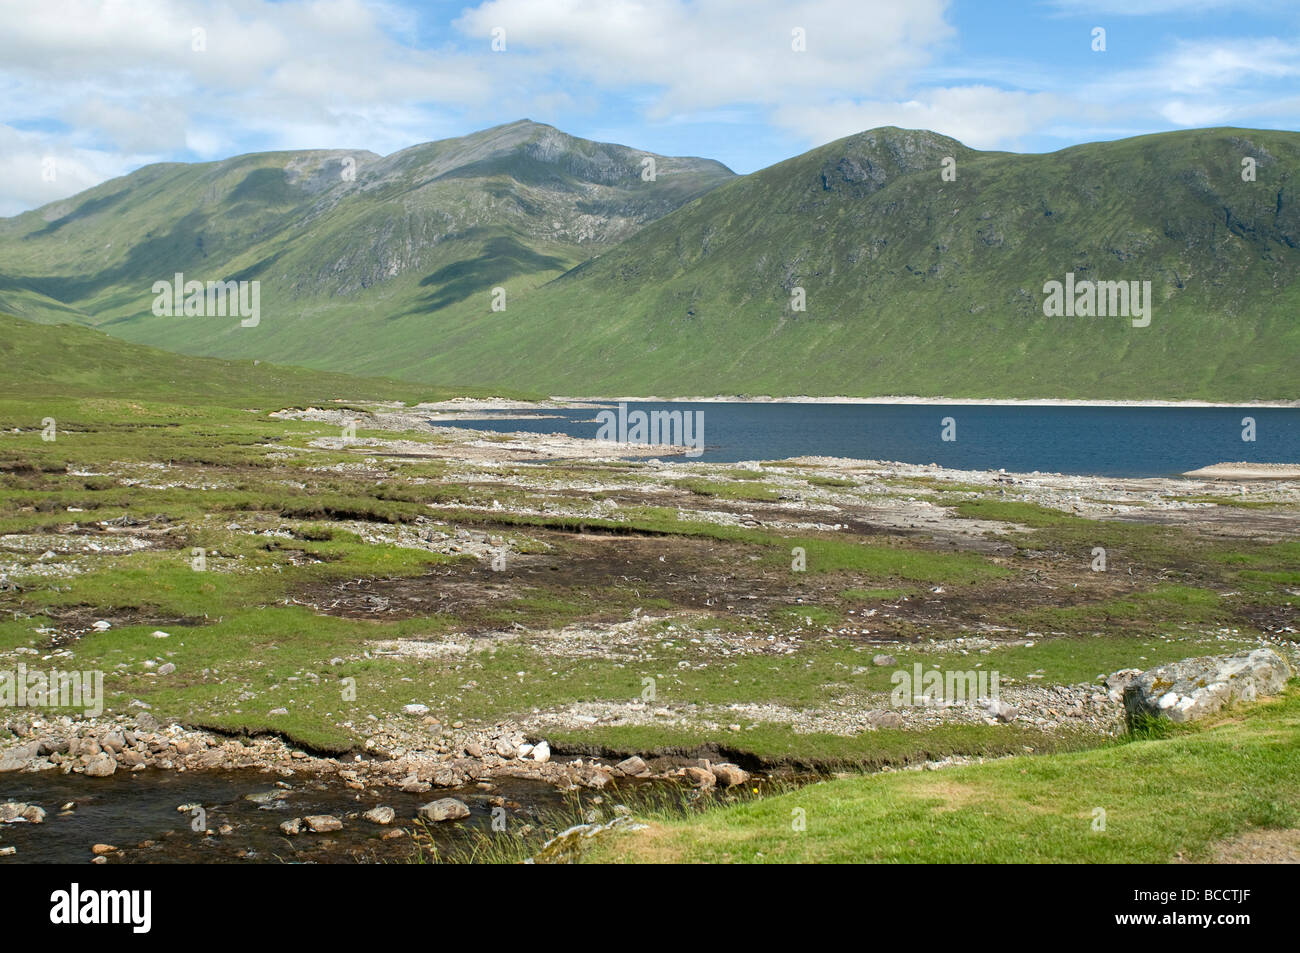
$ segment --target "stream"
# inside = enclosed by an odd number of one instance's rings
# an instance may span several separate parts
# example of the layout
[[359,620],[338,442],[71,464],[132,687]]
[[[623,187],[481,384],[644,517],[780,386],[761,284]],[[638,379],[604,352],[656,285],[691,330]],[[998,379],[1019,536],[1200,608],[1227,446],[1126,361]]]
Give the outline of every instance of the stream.
[[[19,863],[86,863],[92,860],[92,845],[109,844],[120,849],[107,855],[108,863],[322,863],[407,862],[418,853],[411,836],[383,836],[399,829],[418,830],[415,820],[418,806],[443,797],[457,797],[471,808],[470,818],[427,826],[444,858],[464,854],[476,832],[492,832],[493,797],[505,798],[504,830],[495,836],[519,836],[526,823],[540,828],[539,817],[566,808],[573,815],[574,799],[607,817],[618,796],[613,784],[600,791],[562,792],[547,783],[499,777],[487,791],[472,785],[458,789],[435,789],[419,795],[383,786],[356,792],[340,781],[305,776],[280,779],[277,774],[250,769],[225,772],[182,772],[155,770],[122,773],[98,780],[54,771],[0,774],[0,803],[12,801],[38,805],[47,812],[43,823],[0,823],[0,848],[15,847],[16,853],[0,857],[0,865]],[[318,814],[332,814],[344,822],[341,831],[319,834],[306,831],[290,838],[278,829],[282,821]],[[396,811],[393,823],[383,827],[359,815],[382,804]],[[192,811],[178,811],[181,805],[202,805],[209,834],[191,828],[199,820]],[[228,834],[217,833],[225,824],[234,829]],[[69,801],[76,807],[61,811]]]

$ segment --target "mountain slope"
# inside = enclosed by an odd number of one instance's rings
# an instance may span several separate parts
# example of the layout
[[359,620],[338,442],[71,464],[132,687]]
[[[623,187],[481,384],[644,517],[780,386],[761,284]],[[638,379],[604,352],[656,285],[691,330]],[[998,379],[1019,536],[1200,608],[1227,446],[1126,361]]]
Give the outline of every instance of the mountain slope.
[[[184,351],[250,357],[310,360],[352,370],[386,371],[390,357],[423,340],[431,318],[446,307],[486,310],[491,288],[508,283],[513,293],[553,277],[734,175],[711,160],[655,156],[655,182],[641,180],[645,153],[622,146],[589,142],[525,120],[464,137],[416,146],[383,158],[366,152],[331,151],[255,154],[214,163],[153,165],[59,203],[0,222],[0,266],[14,309],[37,320],[68,320],[56,306],[82,312],[118,336]],[[154,281],[171,281],[176,272],[198,281],[259,280],[262,320],[257,328],[240,328],[237,320],[160,317],[150,314]],[[389,353],[371,353],[381,337]]]
[[[1299,387],[1300,214],[1293,171],[1300,165],[1300,134],[1224,129],[1171,133],[1076,147],[1048,155],[981,154],[933,133],[883,128],[841,140],[717,189],[545,287],[522,304],[522,318],[486,317],[476,337],[442,349],[403,375],[435,378],[455,368],[471,368],[474,380],[514,379],[553,393],[695,395],[726,393],[1127,398],[1294,398]],[[1125,317],[1046,317],[1044,283],[1064,280],[1068,271],[1081,280],[1151,281],[1151,325],[1137,328]],[[1258,181],[1243,182],[1241,159],[1254,157]],[[806,312],[792,310],[792,288],[805,288]],[[940,178],[944,157],[956,159],[956,181]]]
[[412,402],[486,393],[467,388],[435,388],[379,378],[366,378],[268,363],[187,356],[118,340],[98,330],[74,326],[42,326],[0,312],[0,361],[7,370],[0,382],[0,400],[34,402],[84,398],[118,398],[166,401],[189,405],[242,402],[299,403],[377,399]]
[[[1300,348],[1300,209],[1295,199],[1300,133],[1232,129],[1195,130],[1083,145],[1043,156],[974,151],[935,133],[887,128],[856,134],[740,179],[703,160],[660,160],[657,182],[639,181],[640,153],[574,139],[525,122],[357,163],[356,183],[333,182],[342,153],[253,156],[205,167],[152,167],[53,209],[0,223],[0,270],[30,313],[61,305],[91,314],[114,334],[184,351],[278,360],[367,374],[574,394],[901,394],[1018,397],[1284,399],[1296,397]],[[236,319],[152,318],[141,283],[220,258],[230,274],[264,281],[259,327],[239,328]],[[1067,277],[1150,284],[1154,307],[1148,327],[1122,317],[1047,316],[1044,285]],[[488,294],[498,284],[509,292],[506,312],[492,312]],[[1242,158],[1255,160],[1256,181],[1242,181]],[[940,176],[947,157],[956,161],[955,182]],[[805,290],[806,311],[791,306],[796,288]],[[203,211],[209,195],[221,217]]]

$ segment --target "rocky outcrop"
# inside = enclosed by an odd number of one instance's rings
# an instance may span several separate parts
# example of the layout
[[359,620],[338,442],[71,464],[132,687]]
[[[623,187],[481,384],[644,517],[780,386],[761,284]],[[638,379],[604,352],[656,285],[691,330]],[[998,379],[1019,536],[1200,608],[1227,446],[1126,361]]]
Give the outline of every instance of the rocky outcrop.
[[1194,658],[1168,664],[1143,672],[1130,680],[1123,689],[1124,705],[1130,717],[1155,716],[1182,723],[1201,719],[1233,704],[1254,701],[1257,697],[1279,693],[1292,673],[1287,661],[1271,648],[1262,648],[1233,655]]

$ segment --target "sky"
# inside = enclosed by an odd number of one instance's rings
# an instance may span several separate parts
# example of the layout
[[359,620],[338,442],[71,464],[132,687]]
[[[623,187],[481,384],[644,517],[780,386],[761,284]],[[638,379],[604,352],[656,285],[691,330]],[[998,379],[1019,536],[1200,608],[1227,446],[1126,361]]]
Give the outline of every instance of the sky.
[[260,150],[364,148],[380,154],[529,117],[575,135],[664,154],[707,156],[745,174],[846,135],[881,125],[933,129],[975,148],[1046,152],[1082,142],[1202,126],[1300,129],[1300,0],[601,0],[507,0],[410,2],[355,0],[0,0],[0,217],[18,214],[157,161],[207,161]]

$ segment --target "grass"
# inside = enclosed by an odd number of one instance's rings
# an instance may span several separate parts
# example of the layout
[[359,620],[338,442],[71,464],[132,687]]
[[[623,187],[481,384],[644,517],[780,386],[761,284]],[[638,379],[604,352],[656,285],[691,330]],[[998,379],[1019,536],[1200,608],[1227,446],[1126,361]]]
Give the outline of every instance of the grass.
[[[679,819],[654,820],[648,830],[604,836],[586,856],[587,860],[624,862],[1147,863],[1209,859],[1215,845],[1246,830],[1300,826],[1300,692],[1293,686],[1284,698],[1240,711],[1204,728],[1084,750],[1020,757],[933,772],[899,773],[829,780],[776,797]],[[1099,810],[1104,811],[1105,830],[1094,829]]]
[[886,766],[898,766],[957,755],[994,757],[1031,750],[1051,751],[1096,745],[1097,737],[1066,733],[1050,734],[1020,725],[956,724],[917,730],[883,728],[850,736],[813,732],[797,732],[783,724],[761,723],[733,731],[707,732],[660,726],[612,726],[585,731],[552,733],[551,741],[564,750],[602,754],[611,758],[633,754],[703,756],[749,763],[756,761],[771,767],[788,767],[809,771],[876,769]]
[[[706,467],[673,507],[641,504],[638,492],[662,490],[651,469],[631,464],[483,465],[451,460],[411,461],[310,446],[335,427],[267,416],[283,406],[322,404],[351,381],[259,366],[239,395],[219,383],[235,364],[168,357],[174,374],[133,397],[108,376],[74,375],[58,395],[21,363],[49,358],[21,327],[10,390],[0,394],[0,534],[57,534],[61,540],[102,541],[116,528],[150,536],[151,549],[26,557],[0,545],[16,587],[0,590],[0,647],[53,651],[48,630],[75,631],[66,660],[105,671],[109,712],[131,713],[137,700],[159,715],[235,733],[275,732],[321,751],[353,751],[408,703],[424,703],[445,723],[489,724],[590,702],[629,703],[654,679],[658,705],[728,723],[727,706],[748,703],[808,712],[883,705],[892,670],[870,665],[880,647],[842,632],[898,615],[891,653],[900,664],[997,671],[1008,681],[1072,684],[1118,669],[1237,649],[1259,631],[1247,613],[1264,606],[1286,619],[1300,564],[1300,544],[1214,539],[1176,528],[1090,520],[1026,504],[959,497],[952,484],[934,488],[963,515],[1017,523],[1016,556],[991,557],[889,533],[793,532],[716,523],[702,517],[711,493],[767,494],[767,468]],[[1017,726],[962,726],[925,733],[797,734],[789,725],[744,721],[735,732],[699,728],[688,715],[678,723],[626,729],[600,725],[564,736],[568,743],[621,751],[717,745],[760,759],[874,765],[956,753],[998,754],[1050,744]],[[1094,585],[1069,606],[1021,603],[1030,567],[1086,564],[1099,539],[1110,549],[1114,574],[1133,564],[1145,571],[1122,587]],[[928,626],[907,617],[937,603],[1008,628],[1037,630],[1036,642],[975,649],[947,619]],[[504,537],[519,556],[541,555],[498,577],[463,551],[446,555],[419,547],[415,535]],[[666,615],[635,647],[555,630],[627,621],[637,611]],[[417,595],[397,612],[347,618],[331,611],[346,582],[352,591]],[[536,512],[559,500],[566,511],[584,512],[596,494],[556,494],[554,481],[616,482],[616,503],[588,516]],[[466,651],[428,657],[394,657],[373,650],[378,640],[456,641]],[[610,544],[611,564],[569,573],[593,548]],[[50,340],[87,348],[90,332],[50,328]],[[166,373],[156,353],[143,352],[140,366],[155,376]],[[1208,626],[1240,628],[1242,639],[1207,636]],[[57,440],[41,439],[42,417],[58,419]],[[207,552],[204,572],[190,565],[195,547]],[[84,631],[103,616],[114,620],[108,632]],[[585,654],[567,651],[573,638],[587,639]],[[357,398],[345,389],[334,406],[354,406]],[[664,556],[637,564],[638,547]],[[356,698],[343,697],[342,680],[354,679]],[[171,676],[154,674],[164,661],[177,665]],[[190,399],[208,380],[215,391]]]

